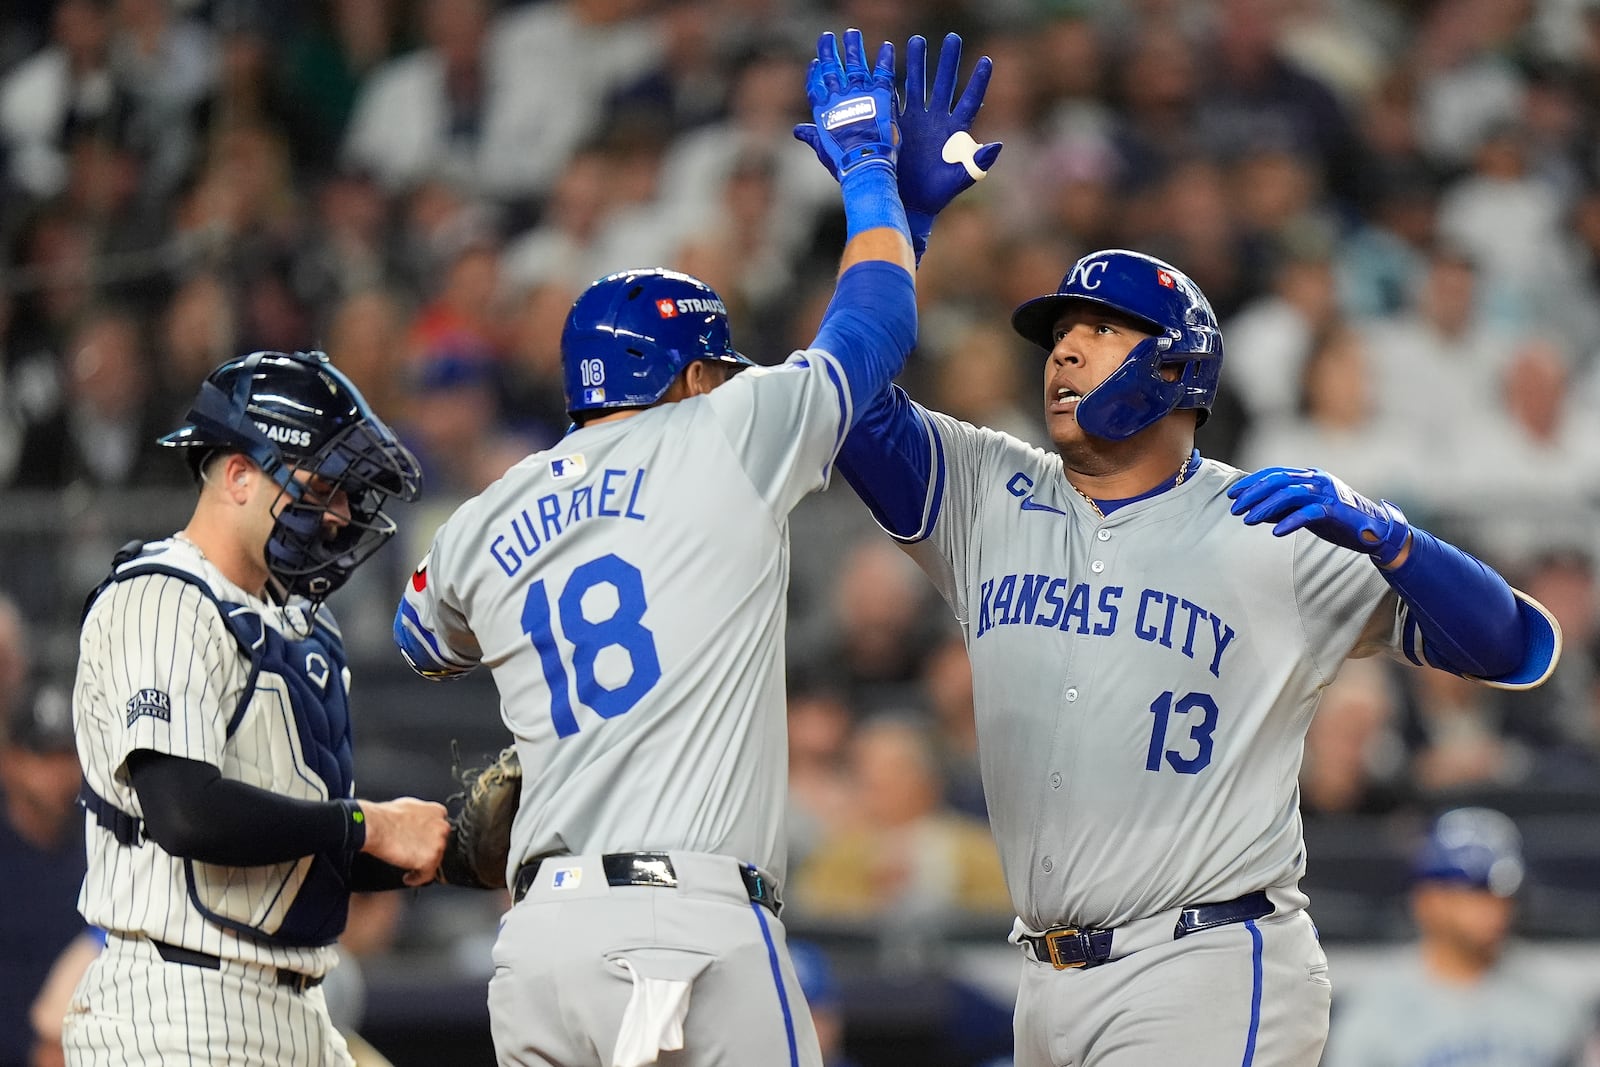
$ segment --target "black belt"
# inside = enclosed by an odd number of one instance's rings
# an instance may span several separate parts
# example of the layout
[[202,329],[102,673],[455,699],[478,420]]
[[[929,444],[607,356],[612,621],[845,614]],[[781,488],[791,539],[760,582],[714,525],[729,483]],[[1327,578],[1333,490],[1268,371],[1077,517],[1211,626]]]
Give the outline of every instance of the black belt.
[[[669,856],[661,852],[604,853],[601,859],[607,882],[614,887],[634,886],[677,887],[679,882]],[[750,900],[766,907],[776,915],[781,907],[776,888],[771,879],[752,865],[740,863],[738,868]],[[513,902],[520,902],[531,887],[544,860],[558,857],[543,857],[527,861],[519,867],[512,884]]]
[[[1020,941],[1032,947],[1036,960],[1050,963],[1058,970],[1097,966],[1110,961],[1114,931],[1062,927],[1050,930],[1041,935],[1020,935]],[[1265,891],[1257,891],[1226,902],[1198,905],[1182,909],[1173,931],[1173,939],[1177,940],[1195,932],[1264,917],[1273,913],[1274,907]]]
[[[222,962],[220,957],[170,944],[156,939],[149,939],[163,959],[170,963],[202,967],[206,969],[219,970]],[[277,985],[288,987],[298,994],[323,983],[325,976],[313,976],[281,968],[275,968]]]

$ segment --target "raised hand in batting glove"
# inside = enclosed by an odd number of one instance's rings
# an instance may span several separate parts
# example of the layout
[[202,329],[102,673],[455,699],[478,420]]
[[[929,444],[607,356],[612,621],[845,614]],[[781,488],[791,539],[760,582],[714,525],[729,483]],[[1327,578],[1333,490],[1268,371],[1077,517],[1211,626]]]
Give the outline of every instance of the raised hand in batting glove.
[[1273,534],[1281,537],[1303,528],[1331,543],[1372,556],[1380,567],[1387,567],[1398,558],[1409,542],[1411,528],[1401,510],[1387,500],[1375,502],[1366,498],[1326,471],[1313,468],[1268,467],[1245,476],[1228,488],[1227,494],[1234,502],[1229,510],[1250,525],[1273,521]]
[[894,166],[898,147],[894,98],[894,47],[886,42],[881,45],[872,71],[866,65],[863,36],[858,29],[847,29],[844,36],[844,57],[841,63],[834,33],[824,33],[818,41],[818,57],[809,64],[807,92],[815,123],[797,125],[794,135],[810,144],[831,173],[842,181],[843,176],[862,166]]
[[[1002,149],[1001,142],[978,144],[969,132],[982,105],[992,73],[993,62],[986,56],[979,59],[958,101],[955,96],[962,41],[954,32],[944,38],[931,96],[927,95],[926,68],[927,40],[919,35],[911,37],[907,45],[907,74],[898,122],[901,139],[897,167],[899,192],[908,216],[914,249],[920,260],[935,216],[958,195],[984,177]],[[819,143],[817,126],[803,123],[795,128],[795,136],[811,145],[831,171],[838,175]]]

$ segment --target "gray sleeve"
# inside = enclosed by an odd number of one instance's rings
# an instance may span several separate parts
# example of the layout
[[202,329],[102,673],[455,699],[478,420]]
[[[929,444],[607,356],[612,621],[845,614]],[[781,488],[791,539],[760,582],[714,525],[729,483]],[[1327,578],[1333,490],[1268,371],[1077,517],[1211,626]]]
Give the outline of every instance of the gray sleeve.
[[843,372],[831,355],[818,349],[795,353],[782,366],[749,368],[704,398],[756,490],[776,514],[787,515],[804,495],[825,487],[851,417],[852,401]]
[[928,536],[907,550],[925,571],[964,626],[968,616],[966,575],[974,552],[982,513],[982,495],[987,475],[1010,440],[1000,432],[975,426],[942,413],[923,409],[934,438],[929,483]]
[[1398,650],[1401,630],[1399,599],[1368,556],[1332,544],[1302,530],[1292,535],[1296,538],[1293,573],[1297,609],[1309,653],[1325,683],[1332,680],[1346,659]]

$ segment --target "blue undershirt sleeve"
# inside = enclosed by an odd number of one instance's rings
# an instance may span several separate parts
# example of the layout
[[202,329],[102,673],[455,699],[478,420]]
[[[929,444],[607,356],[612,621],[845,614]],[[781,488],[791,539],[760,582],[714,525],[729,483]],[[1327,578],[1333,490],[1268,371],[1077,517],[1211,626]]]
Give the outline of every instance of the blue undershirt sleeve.
[[[1516,595],[1502,576],[1478,559],[1414,526],[1409,555],[1403,566],[1381,573],[1411,609],[1403,644],[1408,658],[1451,672],[1492,681],[1530,667],[1529,657],[1546,655],[1535,648]],[[1421,650],[1417,649],[1413,626],[1422,638]]]
[[928,535],[936,512],[929,510],[928,494],[934,466],[932,460],[937,438],[911,398],[899,386],[892,386],[869,405],[858,410],[856,424],[843,443],[835,466],[888,533],[903,540],[919,539]]
[[872,260],[852,265],[841,277],[812,346],[832,354],[843,368],[855,411],[859,412],[884,390],[901,369],[916,340],[917,321],[914,282],[909,272],[888,261]]

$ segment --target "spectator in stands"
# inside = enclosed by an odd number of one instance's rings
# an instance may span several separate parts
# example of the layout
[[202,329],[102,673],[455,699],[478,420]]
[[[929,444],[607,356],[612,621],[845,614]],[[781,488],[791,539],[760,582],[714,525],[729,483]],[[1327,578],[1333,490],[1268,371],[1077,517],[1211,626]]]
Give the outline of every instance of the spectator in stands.
[[1462,677],[1419,668],[1406,671],[1414,711],[1406,730],[1413,751],[1410,774],[1421,796],[1448,794],[1454,790],[1514,786],[1526,780],[1533,764],[1528,746],[1505,735],[1505,704]]
[[123,141],[144,160],[145,194],[158,202],[175,189],[199,154],[201,141],[197,124],[199,109],[216,85],[218,66],[217,42],[209,29],[198,21],[180,17],[174,0],[113,0],[114,30],[111,45],[111,65],[118,89],[130,99]]
[[361,86],[374,69],[392,56],[402,35],[397,24],[403,7],[384,0],[333,0],[314,6],[304,24],[297,27],[284,54],[285,75],[292,92],[323,135],[336,140],[343,133]]
[[837,201],[828,172],[816,166],[815,154],[791,134],[797,116],[804,114],[804,66],[800,55],[785,43],[770,41],[752,48],[735,62],[730,104],[733,110],[721,121],[701,126],[674,140],[662,162],[661,187],[662,210],[683,221],[687,233],[713,226],[726,198],[726,187],[740,161],[759,153],[772,161],[775,203],[784,205],[772,238],[785,255],[792,255],[808,242],[821,214]]
[[927,659],[922,676],[925,703],[932,709],[935,743],[940,765],[946,803],[955,810],[987,822],[987,806],[982,784],[977,738],[971,669],[965,642],[959,634],[951,634],[935,645]]
[[4,146],[8,184],[37,201],[44,201],[66,188],[68,171],[66,152],[68,135],[77,130],[95,129],[105,131],[116,122],[119,96],[109,65],[110,24],[104,0],[59,0],[52,16],[52,42],[11,70],[0,83],[0,140]]
[[792,901],[798,909],[817,916],[890,919],[908,923],[954,918],[966,913],[1009,914],[1011,907],[993,840],[985,823],[944,805],[937,757],[927,730],[916,718],[884,715],[862,724],[850,745],[850,763],[860,821],[818,844],[805,866],[796,872]]
[[789,838],[789,863],[792,868],[801,868],[818,844],[837,835],[855,820],[853,787],[846,764],[846,750],[854,727],[852,711],[840,693],[829,687],[796,680],[790,683],[787,711],[787,733],[789,749],[787,819]]
[[868,539],[842,547],[833,555],[838,569],[831,585],[832,616],[827,645],[810,660],[817,667],[826,664],[857,715],[916,706],[919,674],[934,637],[945,621],[927,609],[933,592],[908,557],[886,539]]
[[1577,1062],[1590,1018],[1562,989],[1552,987],[1506,951],[1514,913],[1514,898],[1524,876],[1520,839],[1515,825],[1501,813],[1481,808],[1460,808],[1442,814],[1415,858],[1411,904],[1419,938],[1408,959],[1384,970],[1366,986],[1352,989],[1334,1014],[1323,1067],[1410,1067],[1421,1064],[1515,1064],[1519,1067],[1566,1067]]
[[76,484],[102,488],[143,487],[180,484],[169,469],[172,465],[156,454],[155,438],[167,428],[163,410],[148,403],[152,378],[137,320],[126,309],[102,308],[92,312],[71,337],[63,361],[62,404],[49,417],[28,426],[12,484],[24,488],[49,488]]
[[1019,401],[1025,376],[1030,381],[1035,371],[1033,354],[1019,347],[1016,333],[995,320],[969,321],[962,319],[939,341],[932,341],[924,330],[923,355],[934,365],[928,368],[932,381],[926,394],[932,406],[966,422],[1000,430],[1041,447],[1049,440],[1035,405],[1024,405]]
[[76,909],[77,894],[86,866],[76,800],[81,778],[74,744],[69,686],[45,682],[23,695],[12,709],[0,740],[0,868],[7,878],[6,905],[0,912],[0,1067],[23,1067],[29,1063],[34,1039],[28,1011],[58,953],[84,928]]
[[1478,268],[1471,257],[1454,246],[1436,245],[1429,254],[1428,268],[1406,311],[1368,326],[1370,350],[1384,355],[1374,363],[1379,411],[1385,417],[1413,427],[1430,441],[1429,455],[1445,468],[1452,466],[1461,437],[1475,433],[1500,405],[1499,378],[1510,357],[1511,345],[1485,324],[1479,306]]
[[1552,677],[1539,690],[1505,695],[1507,730],[1537,747],[1535,783],[1552,788],[1600,789],[1600,666],[1596,666],[1600,644],[1600,595],[1591,552],[1585,547],[1557,547],[1540,552],[1522,569],[1521,587],[1548,607],[1562,627],[1564,647],[1562,662]]
[[413,383],[404,418],[397,426],[398,433],[418,457],[428,480],[428,508],[451,507],[486,486],[480,464],[484,451],[500,430],[493,353],[469,336],[444,337],[410,372]]
[[183,279],[167,304],[161,319],[157,349],[159,365],[154,377],[159,396],[157,404],[170,421],[179,418],[209,372],[234,352],[239,326],[232,293],[220,274],[209,270],[195,273]]
[[[1439,465],[1429,489],[1442,500],[1497,499],[1506,510],[1525,512],[1537,523],[1543,502],[1600,499],[1600,472],[1594,460],[1600,453],[1600,427],[1571,387],[1571,359],[1559,339],[1523,328],[1499,377],[1497,393],[1501,400],[1493,416],[1458,436],[1455,463]],[[1528,530],[1528,537],[1537,537],[1538,530]]]
[[1323,339],[1339,322],[1339,303],[1332,261],[1333,245],[1331,238],[1307,226],[1280,243],[1270,271],[1271,290],[1245,305],[1226,325],[1228,371],[1238,382],[1237,390],[1253,421],[1306,414],[1303,404],[1306,378],[1305,367],[1319,339]]
[[1405,507],[1416,497],[1418,484],[1430,473],[1422,457],[1424,440],[1409,427],[1384,418],[1380,413],[1374,364],[1376,355],[1363,332],[1344,321],[1335,319],[1308,340],[1309,354],[1299,373],[1298,400],[1292,411],[1264,416],[1251,424],[1243,443],[1241,465],[1247,470],[1269,465],[1316,467],[1335,471],[1356,490],[1375,499],[1387,497]]

